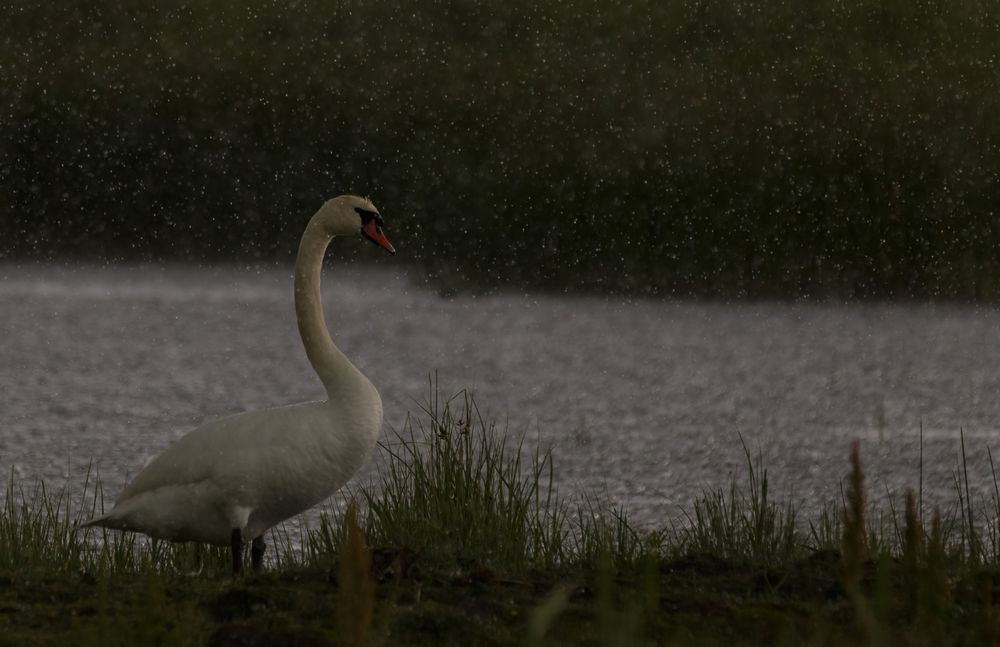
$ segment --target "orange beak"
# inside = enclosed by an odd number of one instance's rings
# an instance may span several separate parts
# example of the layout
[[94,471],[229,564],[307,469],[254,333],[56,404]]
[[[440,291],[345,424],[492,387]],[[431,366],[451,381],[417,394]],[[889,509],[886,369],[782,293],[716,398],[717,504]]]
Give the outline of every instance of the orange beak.
[[395,250],[393,246],[388,240],[374,219],[362,226],[362,235],[391,254],[396,254]]

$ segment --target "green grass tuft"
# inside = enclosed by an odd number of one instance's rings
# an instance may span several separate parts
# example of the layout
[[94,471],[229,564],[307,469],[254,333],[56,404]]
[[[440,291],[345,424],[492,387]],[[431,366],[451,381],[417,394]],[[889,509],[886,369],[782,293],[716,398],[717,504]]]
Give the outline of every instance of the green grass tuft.
[[420,419],[409,418],[401,431],[395,433],[395,442],[382,445],[388,459],[377,484],[360,489],[367,508],[367,534],[376,544],[408,546],[429,562],[479,566],[514,570],[528,566],[550,566],[559,562],[565,553],[566,509],[555,494],[552,479],[552,453],[536,451],[527,462],[523,458],[523,437],[512,441],[507,432],[483,416],[472,396],[464,391],[450,398],[440,399],[434,390]]
[[744,441],[748,480],[744,486],[733,479],[727,489],[710,490],[693,503],[693,512],[687,514],[688,525],[679,532],[683,552],[712,555],[738,563],[770,567],[783,565],[800,556],[803,543],[797,524],[797,511],[791,502],[778,502],[773,499],[766,469],[760,454],[754,459]]

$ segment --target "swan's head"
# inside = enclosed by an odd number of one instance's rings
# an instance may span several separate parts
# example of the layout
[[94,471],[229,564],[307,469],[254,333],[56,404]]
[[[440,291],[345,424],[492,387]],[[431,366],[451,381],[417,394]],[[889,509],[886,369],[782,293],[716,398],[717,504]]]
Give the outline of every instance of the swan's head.
[[337,236],[360,235],[392,254],[396,251],[383,232],[384,221],[378,211],[369,199],[351,195],[343,195],[327,201],[313,218],[329,236]]

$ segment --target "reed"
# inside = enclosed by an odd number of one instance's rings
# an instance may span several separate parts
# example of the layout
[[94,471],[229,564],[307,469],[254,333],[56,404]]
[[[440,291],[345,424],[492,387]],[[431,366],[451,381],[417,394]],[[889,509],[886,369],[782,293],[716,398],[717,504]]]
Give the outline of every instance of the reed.
[[338,628],[349,644],[359,647],[366,647],[374,642],[371,633],[375,608],[375,582],[372,575],[372,549],[367,543],[358,521],[358,511],[356,502],[351,501],[344,515],[342,551],[339,560],[339,578],[335,609]]

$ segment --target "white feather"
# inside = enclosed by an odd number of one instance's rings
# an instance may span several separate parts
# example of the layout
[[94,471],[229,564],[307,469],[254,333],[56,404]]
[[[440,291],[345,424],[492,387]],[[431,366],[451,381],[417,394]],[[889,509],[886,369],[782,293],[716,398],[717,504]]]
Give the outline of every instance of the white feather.
[[378,392],[333,344],[325,325],[319,297],[319,280],[324,252],[332,236],[359,232],[361,223],[355,207],[375,211],[370,202],[350,195],[328,201],[311,219],[303,236],[296,264],[295,289],[296,311],[300,332],[308,357],[327,390],[329,399],[239,414],[209,422],[188,433],[149,463],[123,491],[111,511],[84,524],[133,531],[172,541],[195,541],[229,546],[233,529],[240,529],[245,537],[260,537],[267,529],[319,503],[341,488],[370,457],[381,429],[382,407]]

